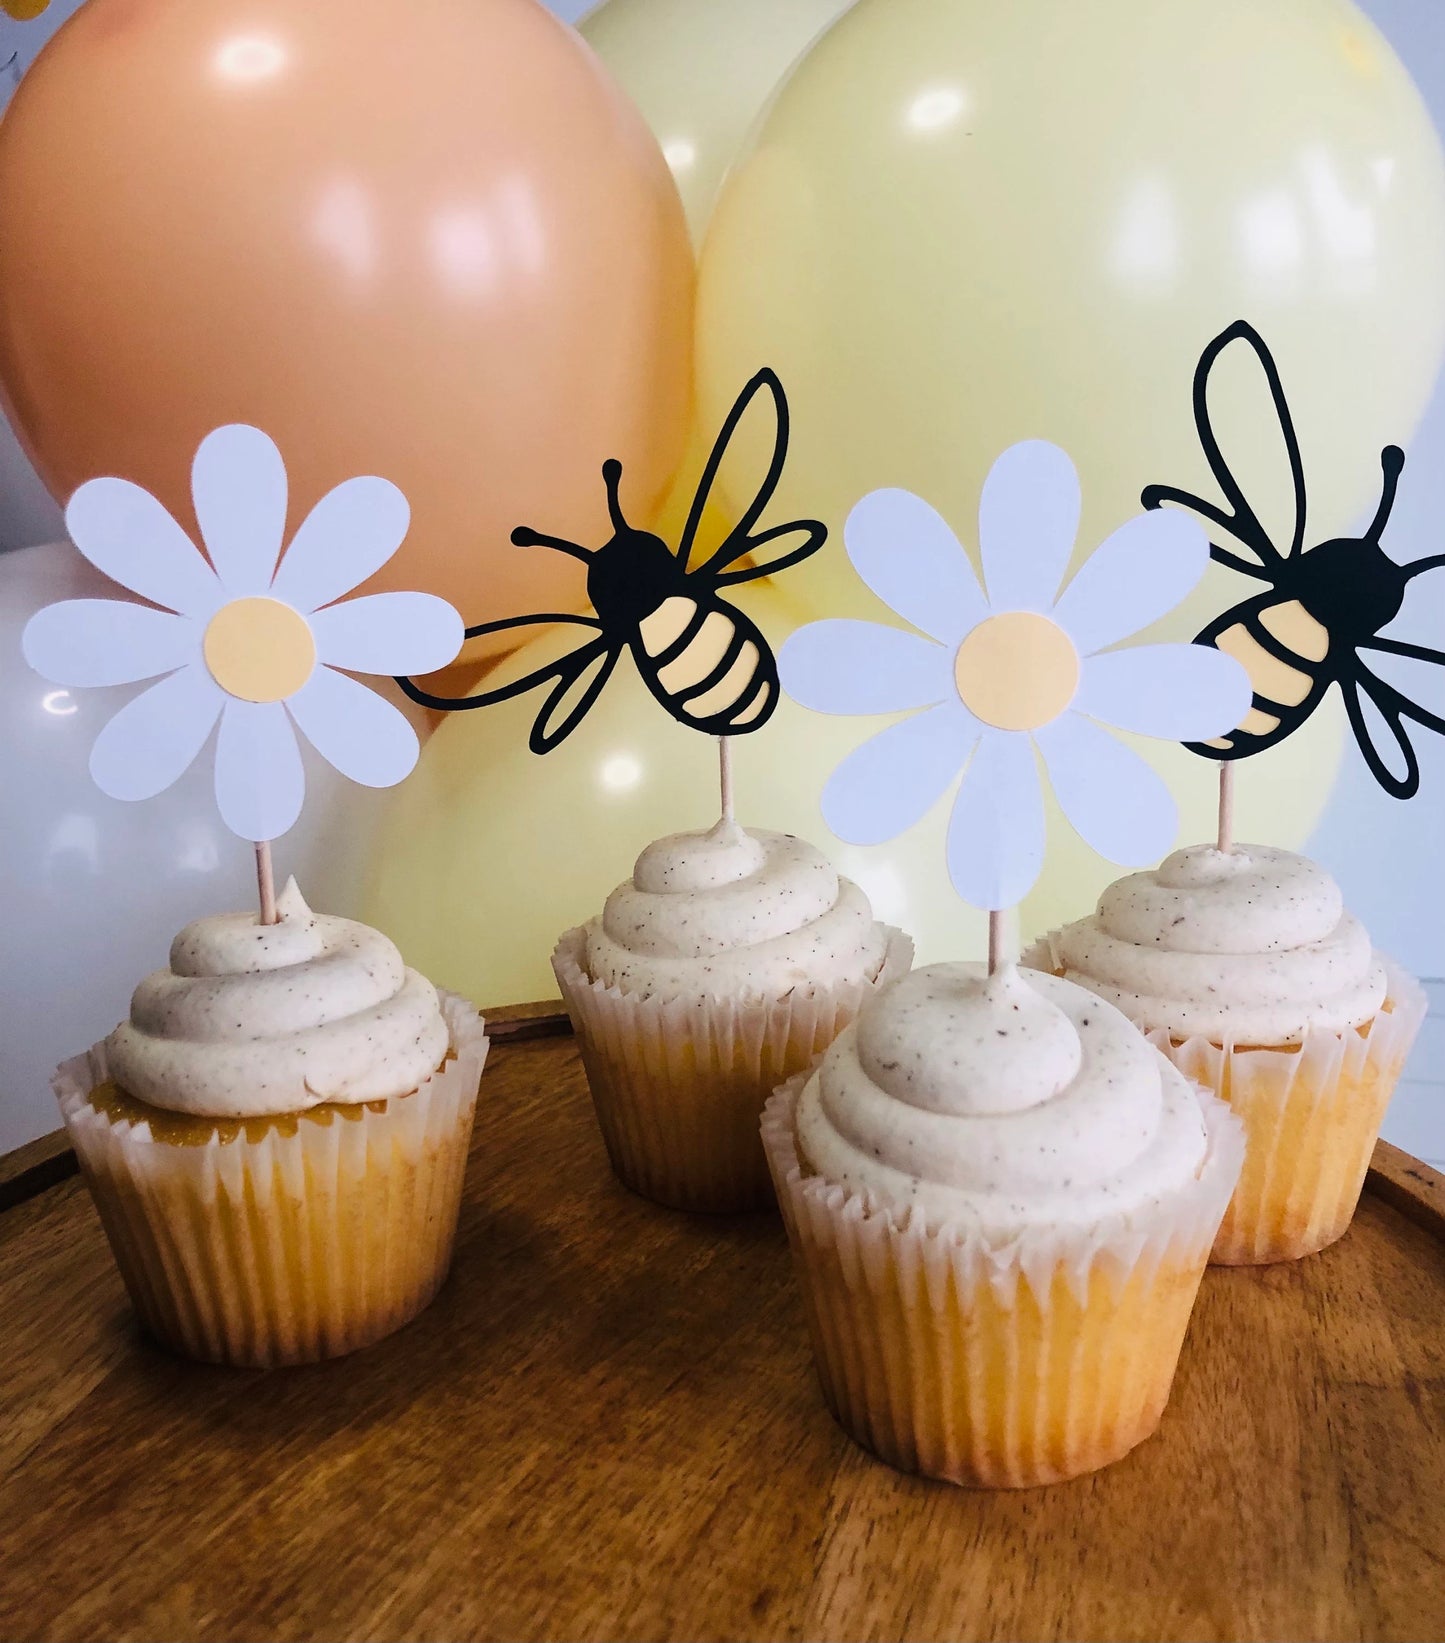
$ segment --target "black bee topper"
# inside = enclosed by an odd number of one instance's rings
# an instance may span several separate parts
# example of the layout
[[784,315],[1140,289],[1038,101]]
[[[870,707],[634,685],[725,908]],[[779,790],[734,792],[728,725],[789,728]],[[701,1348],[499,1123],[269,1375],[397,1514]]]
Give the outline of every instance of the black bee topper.
[[[1151,484],[1141,494],[1146,509],[1173,502],[1194,512],[1211,527],[1211,556],[1219,563],[1266,584],[1267,590],[1235,606],[1210,623],[1195,640],[1233,655],[1248,671],[1254,691],[1250,712],[1229,735],[1190,748],[1216,760],[1235,760],[1272,747],[1300,728],[1335,684],[1340,689],[1353,732],[1372,774],[1391,795],[1409,799],[1419,787],[1419,766],[1406,721],[1445,734],[1445,720],[1414,703],[1367,666],[1367,652],[1445,665],[1445,652],[1380,635],[1401,610],[1410,581],[1445,564],[1445,554],[1400,566],[1380,546],[1406,458],[1398,446],[1387,446],[1381,454],[1383,488],[1376,514],[1362,538],[1340,537],[1305,548],[1306,492],[1299,446],[1276,364],[1260,335],[1241,320],[1213,340],[1200,357],[1193,384],[1194,417],[1203,452],[1224,496],[1225,507],[1173,487]],[[1264,373],[1283,437],[1293,488],[1293,528],[1287,545],[1272,541],[1230,470],[1212,426],[1208,400],[1211,373],[1222,352],[1237,340],[1252,349]],[[1362,695],[1371,703],[1398,749],[1398,772],[1385,760],[1367,720]],[[1244,550],[1242,554],[1218,545],[1220,534]]]
[[[596,616],[550,613],[504,619],[466,629],[468,639],[512,629],[563,623],[594,630],[595,635],[563,657],[506,686],[457,700],[429,695],[407,678],[397,681],[412,700],[440,710],[468,710],[500,703],[536,688],[551,686],[532,726],[528,745],[539,755],[554,749],[573,731],[594,704],[624,651],[630,650],[640,673],[657,702],[682,724],[714,736],[750,733],[768,722],[780,695],[776,660],[766,639],[753,620],[721,596],[720,590],[778,572],[811,556],[824,544],[827,529],[817,520],[800,520],[755,530],[781,476],[788,445],[788,402],[776,373],[764,368],[748,383],[727,417],[705,467],[676,554],[660,537],[627,524],[620,501],[621,463],[610,459],[602,468],[614,536],[595,551],[522,527],[511,532],[514,545],[550,547],[587,564],[587,592]],[[767,472],[753,501],[719,547],[696,566],[689,563],[709,496],[729,445],[755,395],[770,393],[776,417],[775,441]],[[764,562],[734,569],[740,559],[788,536],[802,536],[799,546]]]

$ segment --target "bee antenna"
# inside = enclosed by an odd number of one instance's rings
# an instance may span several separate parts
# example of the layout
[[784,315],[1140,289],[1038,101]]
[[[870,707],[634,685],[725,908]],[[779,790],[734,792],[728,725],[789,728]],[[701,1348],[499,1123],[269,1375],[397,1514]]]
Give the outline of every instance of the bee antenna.
[[622,473],[622,463],[616,459],[610,459],[603,463],[602,474],[606,488],[609,512],[614,529],[620,533],[628,528],[621,506],[619,490]]
[[1381,459],[1383,482],[1381,499],[1375,516],[1364,538],[1378,545],[1381,536],[1392,511],[1396,496],[1399,479],[1405,464],[1405,454],[1399,446],[1389,445],[1382,450]]

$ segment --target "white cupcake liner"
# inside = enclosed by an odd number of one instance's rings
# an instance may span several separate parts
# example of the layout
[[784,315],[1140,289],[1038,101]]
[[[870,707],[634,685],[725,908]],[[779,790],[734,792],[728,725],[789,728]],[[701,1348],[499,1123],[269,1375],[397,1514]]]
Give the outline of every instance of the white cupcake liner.
[[[1179,1040],[1164,1029],[1145,1030],[1145,1036],[1189,1078],[1224,1099],[1243,1120],[1249,1138],[1244,1169],[1216,1241],[1213,1258],[1217,1264],[1263,1264],[1299,1258],[1320,1251],[1343,1235],[1353,1218],[1386,1109],[1428,1010],[1428,999],[1417,981],[1386,957],[1387,1004],[1359,1029],[1337,1032],[1311,1028],[1298,1045],[1275,1047],[1242,1046],[1196,1034]],[[1057,943],[1062,932],[1054,930],[1032,947],[1023,962],[1055,972],[1062,968]]]
[[1079,1231],[1040,1228],[999,1246],[959,1223],[928,1225],[922,1215],[802,1171],[795,1142],[794,1115],[807,1073],[782,1086],[764,1109],[762,1135],[796,1261],[824,1396],[839,1422],[855,1440],[898,1468],[977,1487],[1029,1487],[1074,1477],[1119,1459],[1158,1428],[1197,1288],[1244,1156],[1243,1128],[1223,1103],[1200,1091],[1209,1147],[1201,1173],[1168,1202]]
[[480,1078],[489,1046],[483,1020],[466,1000],[440,995],[451,1038],[450,1059],[412,1093],[316,1116],[283,1115],[278,1122],[252,1121],[263,1132],[253,1141],[244,1127],[231,1138],[179,1143],[155,1140],[149,1123],[110,1118],[88,1099],[110,1077],[103,1043],[59,1066],[52,1080],[63,1118],[134,1306],[145,1328],[166,1346],[200,1360],[257,1367],[335,1357],[380,1339],[411,1319],[431,1301],[448,1271]]
[[585,931],[579,927],[563,934],[553,955],[553,967],[580,1046],[599,1123],[614,1170],[627,1187],[656,1202],[680,1209],[727,1213],[770,1205],[774,1199],[758,1131],[759,1115],[774,1087],[809,1066],[853,1019],[871,993],[908,973],[914,948],[906,934],[890,928],[883,965],[873,982],[798,987],[782,998],[646,997],[592,980],[585,971]]

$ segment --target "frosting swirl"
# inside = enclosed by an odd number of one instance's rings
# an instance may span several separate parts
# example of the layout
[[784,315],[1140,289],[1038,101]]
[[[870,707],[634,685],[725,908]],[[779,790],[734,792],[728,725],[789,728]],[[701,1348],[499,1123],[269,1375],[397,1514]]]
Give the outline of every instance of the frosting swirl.
[[415,1088],[443,1062],[450,1038],[433,985],[405,966],[395,946],[380,933],[354,921],[312,914],[292,879],[277,900],[278,924],[262,926],[252,913],[203,917],[184,928],[172,943],[169,968],[151,974],[133,993],[130,1018],[105,1041],[110,1075],[125,1092],[166,1111],[233,1118],[292,1113],[326,1103],[351,1104],[403,1094]]
[[878,993],[836,1041],[800,1093],[795,1122],[799,1156],[827,1181],[870,1193],[896,1210],[920,1211],[931,1228],[949,1222],[1001,1242],[1036,1227],[1069,1228],[1149,1210],[1198,1175],[1209,1149],[1201,1106],[1190,1085],[1118,1012],[1078,986],[1039,972],[1010,968],[990,978],[980,966],[954,963],[924,967]]
[[1361,923],[1345,912],[1339,887],[1324,869],[1299,855],[1273,847],[1240,844],[1226,854],[1207,844],[1176,851],[1156,870],[1128,875],[1104,890],[1095,913],[1049,938],[1054,967],[1116,1006],[1146,1030],[1163,1028],[1179,1039],[1199,1034],[1221,1043],[1267,1047],[1297,1044],[1310,1029],[1344,1032],[1368,1022],[1386,1000],[1385,969]]
[[859,886],[839,875],[825,856],[808,842],[790,835],[747,829],[725,819],[707,833],[681,833],[651,843],[638,858],[632,878],[611,893],[600,918],[586,926],[586,961],[592,979],[638,994],[728,994],[740,992],[779,996],[798,986],[858,983],[874,979],[884,962],[888,937]]

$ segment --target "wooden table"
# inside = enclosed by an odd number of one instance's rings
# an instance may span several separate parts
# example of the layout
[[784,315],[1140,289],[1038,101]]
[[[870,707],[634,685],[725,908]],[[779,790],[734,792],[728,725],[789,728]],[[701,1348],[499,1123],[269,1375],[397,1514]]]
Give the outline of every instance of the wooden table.
[[1445,1184],[1404,1155],[1383,1146],[1353,1230],[1335,1249],[1293,1266],[1208,1273],[1161,1434],[1112,1470],[1067,1486],[1018,1494],[974,1494],[896,1474],[850,1444],[820,1403],[780,1223],[766,1215],[725,1222],[679,1216],[630,1197],[610,1176],[570,1039],[499,1041],[486,1075],[452,1279],[434,1306],[403,1333],[347,1361],[272,1374],[214,1370],[174,1360],[138,1339],[96,1218],[78,1178],[53,1183],[0,1216],[0,1636],[7,1638],[677,1638],[1442,1638],[1445,1621]]

